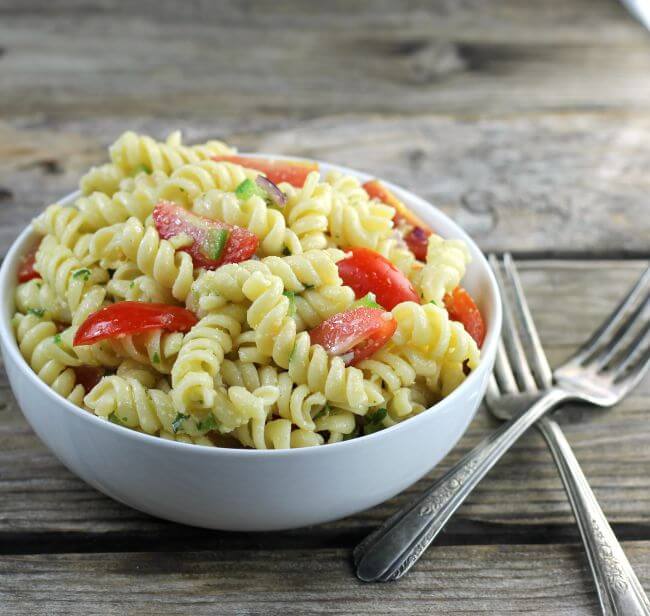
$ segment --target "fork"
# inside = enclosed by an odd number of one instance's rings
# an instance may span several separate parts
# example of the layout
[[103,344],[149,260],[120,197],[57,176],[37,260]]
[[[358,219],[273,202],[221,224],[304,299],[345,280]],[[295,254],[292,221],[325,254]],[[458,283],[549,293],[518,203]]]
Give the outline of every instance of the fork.
[[[504,424],[464,457],[417,500],[395,514],[356,547],[354,557],[358,577],[365,581],[386,581],[398,579],[410,569],[473,489],[516,440],[548,411],[570,400],[578,400],[604,407],[612,406],[625,396],[642,378],[650,363],[650,349],[648,345],[648,321],[642,317],[649,300],[650,267],[644,273],[623,301],[586,344],[554,373],[556,384],[533,389],[534,381],[521,384],[522,389],[529,392],[526,409]],[[620,562],[627,563],[625,557],[620,561],[618,552],[609,552],[610,527],[597,524],[589,532],[601,546],[589,556],[602,565],[604,579],[619,589],[616,597],[610,593],[611,603],[625,601],[624,597],[638,596],[637,603],[647,610],[647,600],[633,573],[631,578],[627,578],[629,567],[621,567]],[[512,391],[510,403],[515,402],[521,410],[521,398],[515,401],[512,395],[519,390],[514,375],[524,380],[526,362],[522,343],[516,331],[513,313],[507,309],[504,320],[504,342],[500,343],[495,366],[495,374],[501,377],[501,387]],[[642,330],[629,343],[626,336],[640,321]],[[627,606],[624,612],[609,611],[613,614],[647,614]],[[529,345],[538,339],[525,329]],[[504,396],[502,403],[507,406],[509,396]],[[534,369],[540,375],[540,363]],[[575,468],[571,464],[566,472],[570,472]],[[511,258],[505,257],[511,268]],[[607,589],[599,587],[599,593]]]

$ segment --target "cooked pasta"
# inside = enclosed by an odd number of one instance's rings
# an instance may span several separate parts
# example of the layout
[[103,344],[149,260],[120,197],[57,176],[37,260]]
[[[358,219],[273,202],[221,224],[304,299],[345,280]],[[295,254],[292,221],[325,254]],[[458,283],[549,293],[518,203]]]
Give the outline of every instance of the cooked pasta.
[[144,171],[148,173],[159,170],[169,174],[176,169],[188,163],[195,163],[219,155],[232,154],[234,151],[222,142],[214,140],[198,146],[186,146],[182,144],[180,131],[176,131],[169,136],[165,142],[158,142],[150,137],[136,134],[130,131],[123,134],[109,149],[110,156],[113,163],[129,175],[139,171]]
[[[163,142],[127,131],[109,149],[110,161],[92,168],[80,180],[81,196],[71,205],[51,204],[32,224],[42,238],[32,265],[27,262],[15,290],[15,333],[20,350],[35,373],[57,393],[106,421],[156,437],[194,445],[276,449],[319,447],[378,431],[418,415],[459,386],[480,362],[480,347],[448,304],[458,290],[470,258],[465,242],[422,231],[420,250],[413,249],[408,233],[414,227],[393,198],[389,205],[370,195],[378,194],[351,174],[313,171],[315,166],[247,163],[219,140],[188,147],[175,132]],[[375,272],[357,279],[339,262],[356,258],[354,248],[369,248],[401,283]]]

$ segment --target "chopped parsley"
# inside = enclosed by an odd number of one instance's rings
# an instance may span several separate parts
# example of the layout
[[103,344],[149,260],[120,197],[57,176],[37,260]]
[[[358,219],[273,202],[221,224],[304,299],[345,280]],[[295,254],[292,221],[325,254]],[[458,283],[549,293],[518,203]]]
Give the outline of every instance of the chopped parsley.
[[43,317],[45,313],[45,309],[39,309],[31,308],[27,310],[27,314],[31,314],[39,318]]
[[131,281],[129,287],[131,289],[135,287],[135,281]]
[[39,289],[43,288],[42,287],[42,283],[40,282],[36,282],[35,286]]
[[197,425],[198,430],[202,432],[207,432],[213,430],[217,428],[217,422],[213,415],[209,414],[204,420],[198,422]]
[[438,307],[440,307],[438,303],[434,300],[431,300],[430,303]]
[[61,335],[57,333],[53,338],[53,342],[58,345],[60,345],[62,340],[61,337]]
[[160,358],[158,353],[156,352],[155,351],[152,358],[152,362],[156,364],[159,363],[160,363]]
[[122,425],[122,422],[115,412],[112,412],[107,418],[110,422],[118,425]]
[[372,424],[379,425],[387,415],[387,408],[380,408],[375,411],[371,413],[367,414],[365,420],[366,424]]
[[309,284],[305,284],[304,286],[305,290],[310,290],[314,288],[314,285]]
[[86,268],[83,268],[78,270],[73,274],[73,278],[77,279],[82,277],[84,281],[88,281],[92,272],[90,270]]
[[181,429],[182,425],[185,420],[190,417],[179,412],[176,416],[171,425],[173,433],[178,433]]

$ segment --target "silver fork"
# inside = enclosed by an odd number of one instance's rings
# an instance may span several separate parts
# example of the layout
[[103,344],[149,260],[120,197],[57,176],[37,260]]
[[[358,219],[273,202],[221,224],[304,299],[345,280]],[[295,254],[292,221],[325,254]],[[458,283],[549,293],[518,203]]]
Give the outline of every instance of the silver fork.
[[[505,301],[503,342],[499,348],[495,369],[501,388],[511,393],[501,398],[500,404],[522,409],[522,399],[513,395],[520,390],[514,375],[519,376],[521,388],[529,395],[525,409],[503,425],[462,459],[419,498],[390,518],[355,549],[354,556],[358,576],[365,581],[386,581],[398,579],[410,569],[473,489],[516,440],[548,411],[570,400],[579,400],[605,407],[612,406],[627,394],[642,378],[650,363],[648,320],[643,317],[649,300],[650,267],[618,307],[586,344],[568,361],[555,372],[556,384],[538,391],[533,378],[527,380],[526,373],[530,374],[512,312]],[[613,553],[607,554],[608,527],[596,526],[590,532],[601,546],[592,555],[601,562],[611,586],[623,587],[616,581],[619,568],[614,566]],[[647,610],[647,599],[632,572],[635,583],[626,579],[626,596],[637,595],[639,605]],[[640,322],[640,331],[630,343],[625,336]],[[627,608],[620,614],[645,614],[649,611],[634,612]],[[528,345],[532,346],[530,330],[524,327]],[[540,365],[535,364],[534,371],[540,375]],[[620,569],[623,575],[628,570]]]

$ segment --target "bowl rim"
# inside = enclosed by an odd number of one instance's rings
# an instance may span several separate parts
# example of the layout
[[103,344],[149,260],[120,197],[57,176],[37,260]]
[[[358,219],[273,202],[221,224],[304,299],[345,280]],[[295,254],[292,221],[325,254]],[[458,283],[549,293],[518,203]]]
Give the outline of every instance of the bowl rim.
[[[502,304],[495,276],[484,254],[471,237],[450,217],[434,205],[418,195],[391,182],[361,171],[322,160],[258,152],[246,152],[239,155],[282,160],[303,160],[318,163],[322,174],[333,170],[352,175],[363,182],[377,178],[410,207],[414,202],[419,213],[427,221],[427,212],[442,219],[454,232],[445,235],[445,239],[461,239],[466,242],[474,259],[478,261],[484,270],[493,316],[487,327],[479,365],[457,388],[444,398],[416,416],[374,433],[320,447],[310,447],[290,449],[255,449],[219,447],[208,447],[163,438],[113,424],[75,405],[57,393],[37,376],[20,352],[11,322],[14,307],[15,273],[19,259],[24,253],[25,247],[36,234],[31,223],[24,229],[12,243],[0,267],[0,291],[7,289],[0,310],[0,341],[9,361],[13,361],[34,387],[44,392],[54,403],[62,405],[80,419],[86,421],[100,429],[114,430],[116,434],[147,444],[210,456],[279,457],[289,456],[293,457],[322,455],[328,452],[367,445],[404,430],[414,429],[434,413],[440,414],[444,408],[461,399],[467,390],[491,368],[491,362],[486,359],[495,356],[502,323]],[[77,190],[59,199],[56,203],[64,204],[71,203],[81,193]]]

